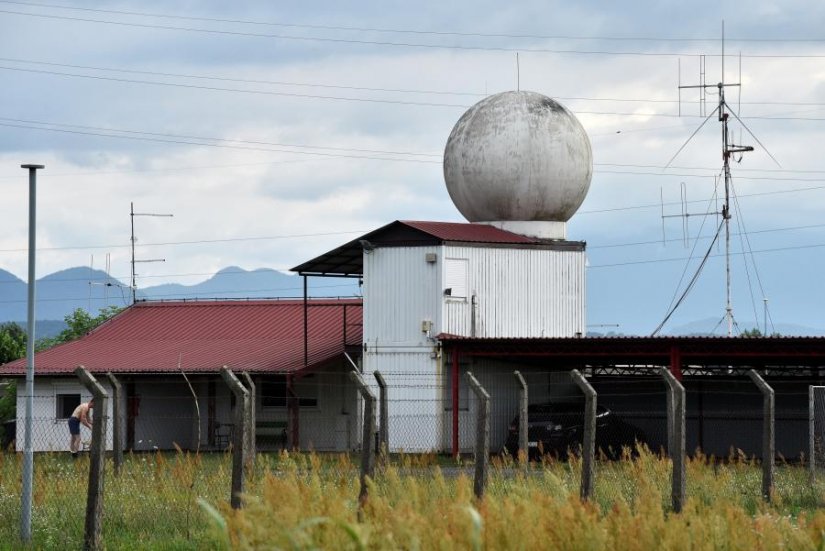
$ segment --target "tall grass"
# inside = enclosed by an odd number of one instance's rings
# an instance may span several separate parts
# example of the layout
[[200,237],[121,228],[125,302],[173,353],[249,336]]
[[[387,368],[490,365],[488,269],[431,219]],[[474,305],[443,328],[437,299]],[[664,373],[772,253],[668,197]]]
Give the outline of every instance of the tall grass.
[[[700,456],[688,462],[688,500],[682,514],[670,513],[670,461],[643,451],[639,457],[597,464],[596,495],[586,504],[578,499],[581,464],[576,460],[525,465],[506,460],[493,460],[487,495],[481,502],[473,497],[470,465],[431,456],[404,456],[378,469],[364,508],[359,511],[359,469],[348,455],[281,454],[261,455],[247,481],[244,510],[233,512],[228,505],[232,461],[228,455],[152,454],[127,456],[121,476],[114,477],[108,463],[105,487],[103,536],[107,549],[506,549],[825,549],[825,511],[819,512],[824,488],[810,484],[804,468],[780,464],[777,468],[777,488],[770,504],[760,498],[760,468],[748,459],[735,456],[721,463]],[[88,459],[73,461],[65,454],[36,455],[33,529],[34,549],[76,549],[82,545]],[[18,549],[21,456],[0,454],[0,549]]]
[[688,463],[688,501],[681,515],[669,512],[670,462],[644,451],[639,458],[599,463],[596,498],[584,504],[578,497],[580,465],[577,460],[520,467],[510,462],[494,461],[488,494],[481,502],[474,498],[468,470],[434,466],[422,469],[408,461],[380,470],[370,488],[370,498],[359,516],[356,467],[342,462],[337,470],[324,470],[316,459],[295,458],[283,463],[279,475],[268,473],[260,482],[261,495],[249,496],[245,510],[226,514],[226,534],[233,548],[244,549],[525,549],[593,550],[706,549],[747,550],[770,549],[825,549],[825,513],[816,508],[823,493],[807,483],[807,474],[801,467],[779,466],[777,479],[783,484],[770,503],[764,503],[760,495],[761,475],[757,465],[740,457],[723,465],[700,456]]

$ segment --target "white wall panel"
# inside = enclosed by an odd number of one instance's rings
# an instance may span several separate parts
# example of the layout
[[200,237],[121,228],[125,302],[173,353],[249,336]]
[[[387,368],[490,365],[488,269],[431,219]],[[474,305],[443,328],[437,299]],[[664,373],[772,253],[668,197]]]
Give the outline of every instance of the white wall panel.
[[[440,247],[399,247],[395,248],[377,248],[364,255],[364,282],[363,286],[364,306],[364,342],[378,345],[405,343],[419,345],[427,345],[427,339],[421,328],[422,320],[431,320],[437,329],[440,325],[441,300],[442,292],[440,281],[443,262]],[[425,260],[426,253],[436,253],[437,261],[432,263]]]
[[572,336],[585,330],[585,252],[550,250],[507,248],[446,246],[444,255],[449,258],[468,258],[468,293],[470,297],[465,301],[444,298],[444,332],[468,336],[487,337],[530,337],[534,338]]

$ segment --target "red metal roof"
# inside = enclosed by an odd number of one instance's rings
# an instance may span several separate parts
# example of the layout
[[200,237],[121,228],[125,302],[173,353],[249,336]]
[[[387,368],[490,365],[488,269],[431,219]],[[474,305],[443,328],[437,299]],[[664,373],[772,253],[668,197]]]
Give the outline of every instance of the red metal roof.
[[[224,364],[237,371],[264,372],[294,372],[304,368],[303,300],[258,300],[254,301],[186,301],[137,303],[80,339],[37,353],[35,357],[35,373],[40,374],[70,373],[80,364],[93,372],[140,373],[187,372],[217,372]],[[309,300],[308,317],[309,367],[316,366],[342,355],[345,349],[345,331],[344,316],[346,310],[346,345],[360,345],[362,337],[362,309],[360,299],[318,300]],[[20,375],[25,373],[25,358],[0,366],[0,375]]]
[[419,221],[395,221],[366,234],[291,269],[304,275],[344,277],[363,277],[363,247],[399,247],[439,245],[445,242],[488,244],[492,246],[526,246],[583,249],[585,243],[564,241],[543,241],[496,228],[487,224]]
[[484,224],[418,221],[399,221],[401,223],[445,241],[473,242],[482,243],[533,244],[540,242],[535,239],[517,234]]

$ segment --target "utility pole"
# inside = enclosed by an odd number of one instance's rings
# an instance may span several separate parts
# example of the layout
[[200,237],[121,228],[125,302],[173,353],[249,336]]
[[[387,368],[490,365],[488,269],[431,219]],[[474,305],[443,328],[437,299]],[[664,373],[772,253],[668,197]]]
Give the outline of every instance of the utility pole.
[[25,383],[24,457],[21,499],[21,538],[25,544],[30,544],[32,535],[31,524],[33,488],[33,461],[32,428],[34,384],[34,353],[35,331],[35,301],[36,277],[35,273],[36,231],[36,170],[45,168],[45,165],[25,164],[20,167],[28,170],[29,180],[28,277],[27,314],[27,331],[26,354],[27,361]]
[[131,278],[132,304],[136,303],[136,263],[142,263],[165,262],[165,259],[151,259],[137,260],[135,256],[135,245],[136,241],[135,232],[135,222],[134,220],[136,216],[153,217],[173,217],[173,214],[143,213],[136,213],[134,210],[134,203],[130,202],[130,209],[131,235]]

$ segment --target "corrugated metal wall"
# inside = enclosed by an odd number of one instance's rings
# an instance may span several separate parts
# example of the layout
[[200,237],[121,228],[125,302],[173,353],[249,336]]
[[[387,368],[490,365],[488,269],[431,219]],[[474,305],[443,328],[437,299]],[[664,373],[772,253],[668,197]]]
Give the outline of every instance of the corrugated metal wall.
[[444,324],[442,331],[453,334],[482,337],[551,337],[574,336],[577,332],[585,333],[585,253],[578,251],[537,250],[505,248],[444,246],[444,256],[448,259],[468,258],[468,295],[466,299],[444,297]]
[[[440,326],[439,319],[441,302],[440,277],[441,255],[438,247],[398,247],[394,248],[379,248],[364,254],[364,342],[371,344],[385,344],[390,343],[423,346],[428,344],[426,336],[422,331],[421,322],[426,319],[432,320],[436,329]],[[426,253],[436,253],[437,262],[431,263],[426,261]]]
[[[572,336],[585,330],[585,252],[485,247],[442,246],[438,247],[383,247],[364,254],[364,369],[367,381],[377,391],[372,373],[379,369],[390,385],[390,443],[393,450],[423,451],[452,449],[452,404],[447,392],[449,372],[434,355],[434,342],[422,329],[422,321],[432,320],[431,338],[441,332],[477,337],[543,337]],[[500,448],[515,407],[509,398],[494,402],[493,445]],[[510,396],[509,388],[515,385],[511,370],[501,373],[490,367],[478,365],[479,377],[492,387]],[[465,451],[472,446],[474,399],[470,398],[467,409],[460,411],[460,448]],[[436,262],[427,262],[427,253],[435,253]],[[447,286],[456,291],[452,296],[444,295]]]

